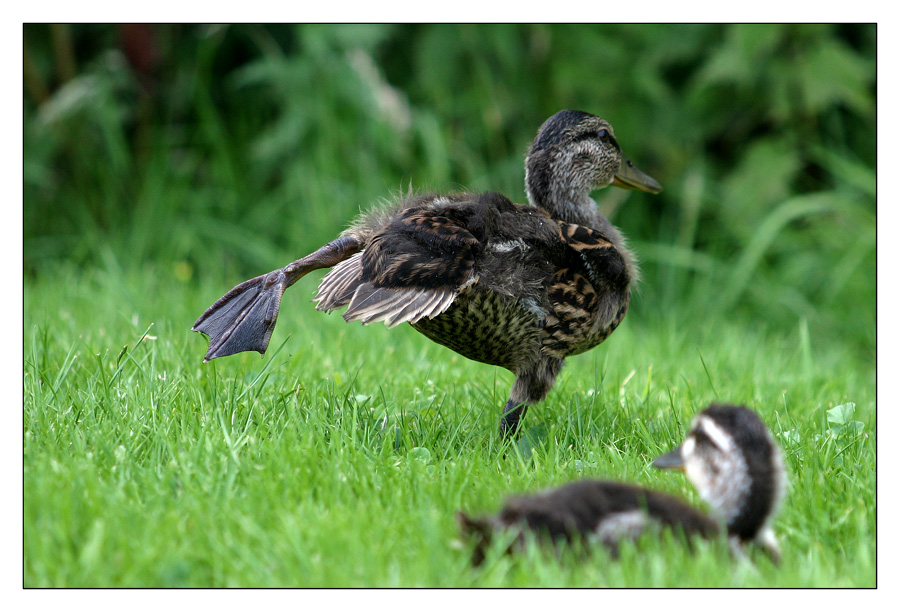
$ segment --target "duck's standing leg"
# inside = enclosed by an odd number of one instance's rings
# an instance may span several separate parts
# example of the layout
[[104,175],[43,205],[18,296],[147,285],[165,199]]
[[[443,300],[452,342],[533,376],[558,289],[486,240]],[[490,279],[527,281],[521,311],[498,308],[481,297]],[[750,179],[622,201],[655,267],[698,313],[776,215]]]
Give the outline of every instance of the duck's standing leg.
[[343,236],[325,245],[313,253],[282,268],[246,281],[236,286],[213,304],[196,321],[191,330],[207,334],[210,344],[203,363],[215,358],[252,350],[264,353],[267,347],[278,316],[282,295],[286,289],[312,270],[332,267],[361,250],[359,241],[353,236]]
[[520,421],[530,405],[540,402],[548,394],[564,364],[564,359],[545,357],[536,362],[529,364],[518,371],[510,394],[510,398],[504,407],[500,424],[501,432],[505,438],[515,435],[518,429]]

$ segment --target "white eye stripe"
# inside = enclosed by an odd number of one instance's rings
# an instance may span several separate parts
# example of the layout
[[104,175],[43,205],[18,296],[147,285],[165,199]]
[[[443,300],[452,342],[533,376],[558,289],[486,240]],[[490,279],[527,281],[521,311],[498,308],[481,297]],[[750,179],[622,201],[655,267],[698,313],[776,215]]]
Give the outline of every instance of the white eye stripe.
[[724,452],[730,452],[735,449],[735,444],[733,438],[721,427],[712,419],[704,415],[700,415],[697,420],[695,428],[703,432],[706,436],[710,438],[717,447]]

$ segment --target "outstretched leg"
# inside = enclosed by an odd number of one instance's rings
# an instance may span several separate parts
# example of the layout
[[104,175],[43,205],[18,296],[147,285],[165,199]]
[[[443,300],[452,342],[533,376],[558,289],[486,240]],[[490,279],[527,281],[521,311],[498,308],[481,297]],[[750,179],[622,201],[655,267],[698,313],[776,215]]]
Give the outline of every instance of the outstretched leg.
[[542,400],[552,387],[564,364],[564,360],[553,358],[545,358],[518,372],[508,401],[503,409],[500,425],[501,432],[504,437],[514,436],[518,431],[521,419],[526,412],[529,406]]
[[254,349],[264,355],[277,319],[283,293],[289,287],[312,270],[331,267],[361,250],[357,239],[351,236],[344,236],[325,245],[306,257],[295,261],[283,268],[246,281],[235,287],[218,300],[201,315],[192,327],[192,331],[203,333],[209,337],[209,348],[204,359],[204,364],[212,359]]

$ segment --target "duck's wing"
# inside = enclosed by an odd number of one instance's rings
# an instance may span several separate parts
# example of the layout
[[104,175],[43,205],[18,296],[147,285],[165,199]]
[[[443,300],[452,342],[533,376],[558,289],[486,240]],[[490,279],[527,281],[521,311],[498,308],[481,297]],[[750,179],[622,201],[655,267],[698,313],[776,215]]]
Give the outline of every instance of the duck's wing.
[[579,260],[581,269],[597,291],[605,291],[624,288],[637,279],[637,269],[630,254],[601,231],[582,225],[559,222],[560,237],[566,246],[571,258],[572,254]]
[[363,251],[337,265],[322,281],[315,299],[318,310],[331,311],[345,305],[349,307],[343,316],[348,321],[360,321],[364,324],[381,321],[392,327],[404,322],[414,323],[425,317],[433,318],[445,311],[464,288],[476,282],[475,259],[480,249],[480,241],[466,228],[466,216],[449,214],[444,210],[422,207],[401,210],[381,231],[374,235]]
[[570,248],[580,253],[586,252],[611,250],[616,251],[615,246],[602,232],[583,225],[561,222],[559,221],[560,235],[565,244]]

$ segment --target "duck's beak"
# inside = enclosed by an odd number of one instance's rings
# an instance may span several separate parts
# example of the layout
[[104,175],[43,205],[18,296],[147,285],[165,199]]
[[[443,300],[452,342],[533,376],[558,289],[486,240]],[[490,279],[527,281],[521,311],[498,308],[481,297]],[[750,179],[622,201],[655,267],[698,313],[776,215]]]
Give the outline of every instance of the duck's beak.
[[614,177],[612,185],[620,188],[627,189],[641,190],[651,193],[658,193],[662,190],[662,186],[653,178],[639,169],[628,159],[623,157],[621,163],[620,170]]
[[655,459],[652,463],[653,466],[660,469],[673,469],[684,470],[684,463],[681,452],[681,446]]

